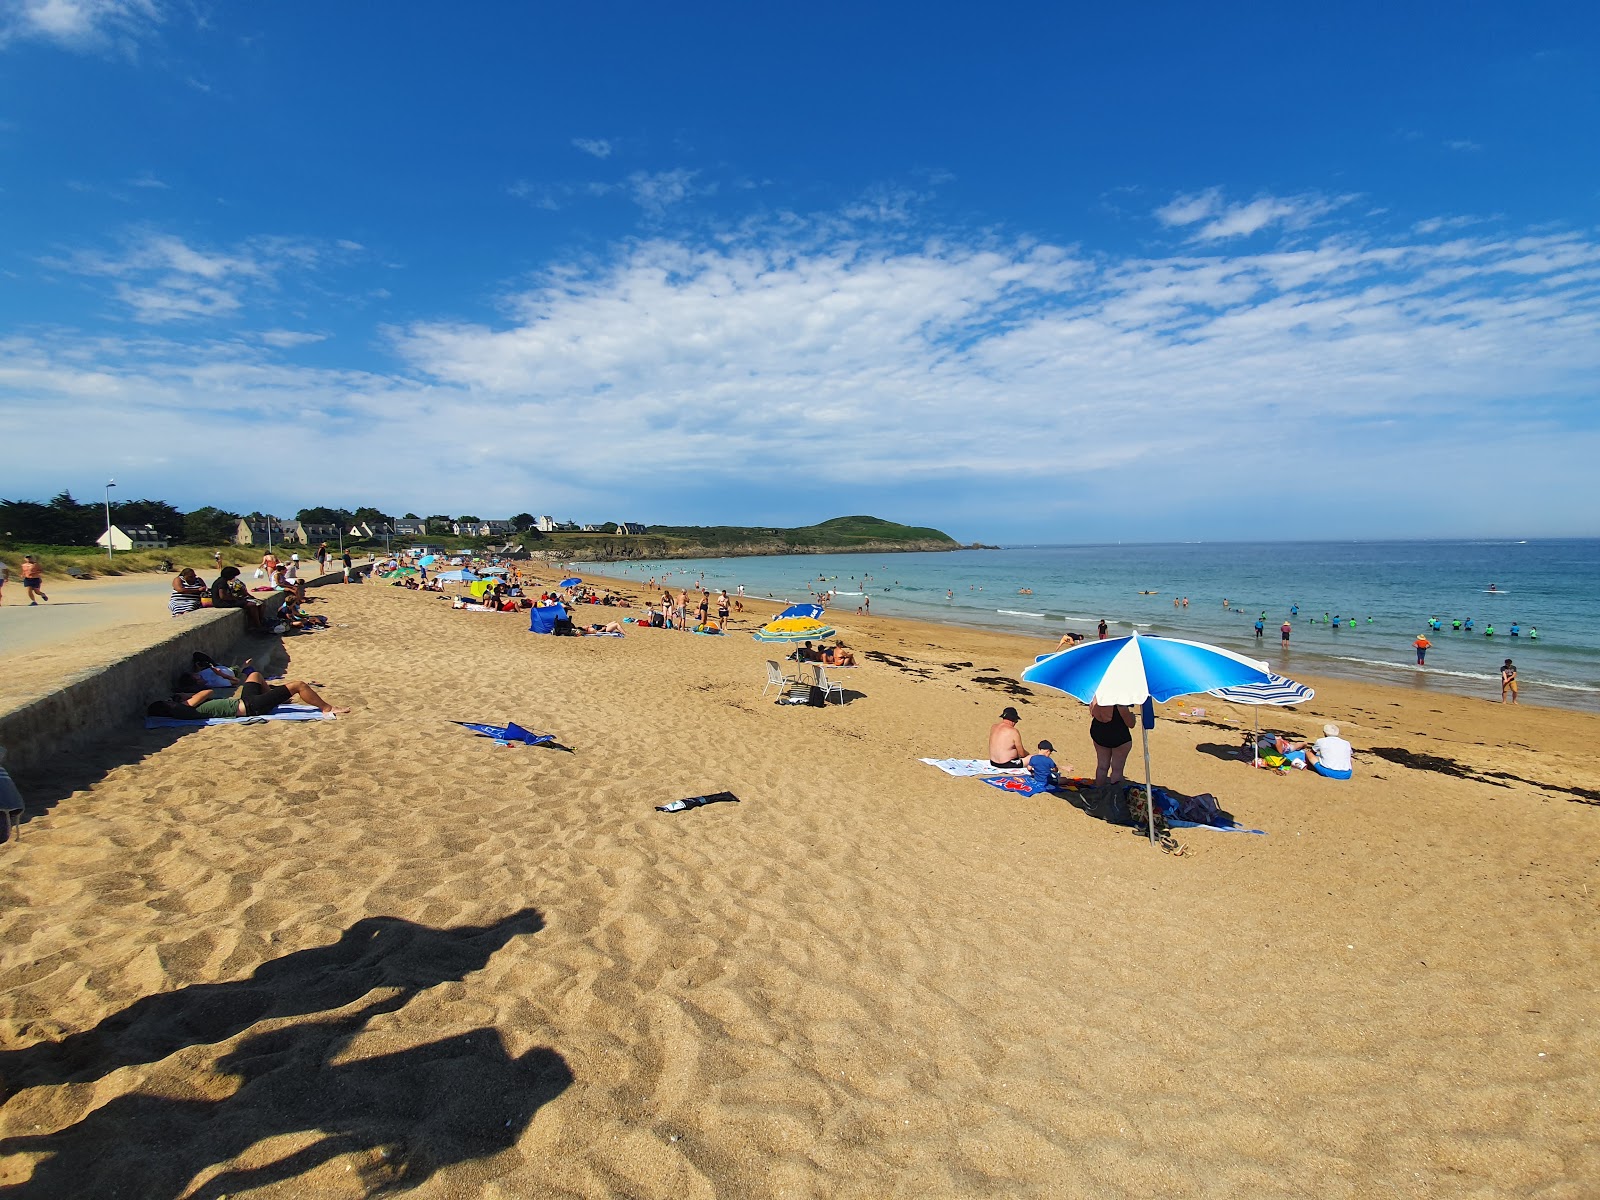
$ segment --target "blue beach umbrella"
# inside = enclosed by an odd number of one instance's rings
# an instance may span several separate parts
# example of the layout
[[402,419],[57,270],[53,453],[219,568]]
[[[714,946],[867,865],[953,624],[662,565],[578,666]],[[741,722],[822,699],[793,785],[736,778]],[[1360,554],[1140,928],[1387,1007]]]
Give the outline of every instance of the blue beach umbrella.
[[442,573],[437,577],[440,581],[453,582],[472,582],[477,581],[481,578],[470,569],[461,569]]
[[573,576],[562,580],[558,586],[565,588],[575,586],[582,583],[582,578]]
[[1316,693],[1308,686],[1276,674],[1270,674],[1266,683],[1211,689],[1209,694],[1228,701],[1252,706],[1255,719],[1255,736],[1253,740],[1255,762],[1259,765],[1259,707],[1263,705],[1288,706],[1311,700]]
[[[1184,640],[1134,634],[1128,637],[1090,642],[1053,654],[1042,656],[1022,672],[1023,681],[1062,691],[1086,703],[1093,701],[1106,705],[1142,705],[1148,700],[1164,702],[1179,696],[1237,686],[1268,683],[1271,677],[1267,664],[1221,648]],[[1152,708],[1141,725],[1146,773],[1146,794],[1150,841],[1154,843],[1153,803],[1147,728],[1154,722]]]

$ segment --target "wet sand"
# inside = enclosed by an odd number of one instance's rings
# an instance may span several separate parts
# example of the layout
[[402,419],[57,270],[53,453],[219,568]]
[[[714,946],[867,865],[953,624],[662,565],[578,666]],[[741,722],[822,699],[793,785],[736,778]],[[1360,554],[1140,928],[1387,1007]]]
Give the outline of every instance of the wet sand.
[[[1252,714],[1209,699],[1167,705],[1150,741],[1157,783],[1207,792],[1264,836],[1179,830],[1186,855],[1172,858],[1052,797],[1021,798],[922,766],[918,757],[978,756],[1000,706],[1016,703],[1028,745],[1048,736],[1072,769],[1093,763],[1082,705],[1014,682],[1038,643],[979,632],[841,615],[843,639],[875,657],[845,672],[846,706],[784,708],[761,696],[767,645],[654,630],[582,640],[530,636],[525,616],[455,613],[436,597],[370,584],[323,589],[315,606],[345,628],[287,642],[291,671],[358,712],[332,722],[123,733],[97,754],[23,781],[39,809],[6,855],[0,949],[0,1185],[33,1182],[18,1194],[357,1196],[402,1181],[422,1196],[1588,1196],[1600,1187],[1597,810],[1599,717],[1327,680],[1300,712],[1263,712],[1263,724],[1303,735],[1337,720],[1358,751],[1352,782],[1256,771],[1232,757]],[[520,722],[574,749],[499,748],[448,721]],[[661,815],[655,804],[726,788],[741,802]]]

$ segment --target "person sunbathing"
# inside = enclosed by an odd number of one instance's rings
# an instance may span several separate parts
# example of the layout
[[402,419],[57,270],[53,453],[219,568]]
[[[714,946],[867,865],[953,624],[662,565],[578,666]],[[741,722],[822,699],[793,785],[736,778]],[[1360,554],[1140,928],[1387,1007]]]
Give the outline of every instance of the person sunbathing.
[[846,648],[842,642],[836,642],[832,649],[823,652],[822,661],[827,664],[844,667],[855,667],[857,663],[853,652]]
[[578,625],[574,627],[574,633],[578,636],[586,636],[600,634],[609,634],[613,633],[620,634],[624,632],[620,623],[614,621],[606,623],[596,623],[586,626]]
[[260,671],[251,671],[237,690],[203,689],[183,699],[157,703],[149,710],[151,714],[191,720],[265,715],[291,700],[314,707],[323,713],[344,714],[353,710],[332,706],[304,681],[286,680],[281,684],[269,685]]

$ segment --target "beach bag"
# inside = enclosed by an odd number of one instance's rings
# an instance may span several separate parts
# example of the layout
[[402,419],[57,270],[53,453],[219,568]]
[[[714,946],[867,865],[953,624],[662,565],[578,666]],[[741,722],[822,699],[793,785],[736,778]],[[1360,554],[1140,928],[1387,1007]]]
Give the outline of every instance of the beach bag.
[[1126,789],[1119,786],[1104,786],[1099,788],[1087,790],[1083,793],[1088,805],[1087,810],[1090,816],[1108,823],[1118,825],[1132,825],[1126,800]]
[[810,706],[815,707],[826,707],[826,694],[823,688],[814,684],[808,686],[808,695],[806,703]]
[[1186,797],[1179,801],[1178,815],[1180,819],[1209,826],[1221,826],[1228,823],[1222,818],[1219,803],[1214,795],[1206,793],[1194,796]]

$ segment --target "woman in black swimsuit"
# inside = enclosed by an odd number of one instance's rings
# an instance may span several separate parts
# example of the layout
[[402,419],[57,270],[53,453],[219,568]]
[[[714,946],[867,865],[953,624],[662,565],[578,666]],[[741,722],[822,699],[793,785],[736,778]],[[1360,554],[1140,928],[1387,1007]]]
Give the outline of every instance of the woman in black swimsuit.
[[1091,718],[1090,736],[1095,748],[1096,760],[1095,786],[1122,783],[1124,776],[1124,765],[1131,749],[1131,731],[1136,719],[1132,708],[1128,706],[1103,705],[1093,701],[1090,706]]

